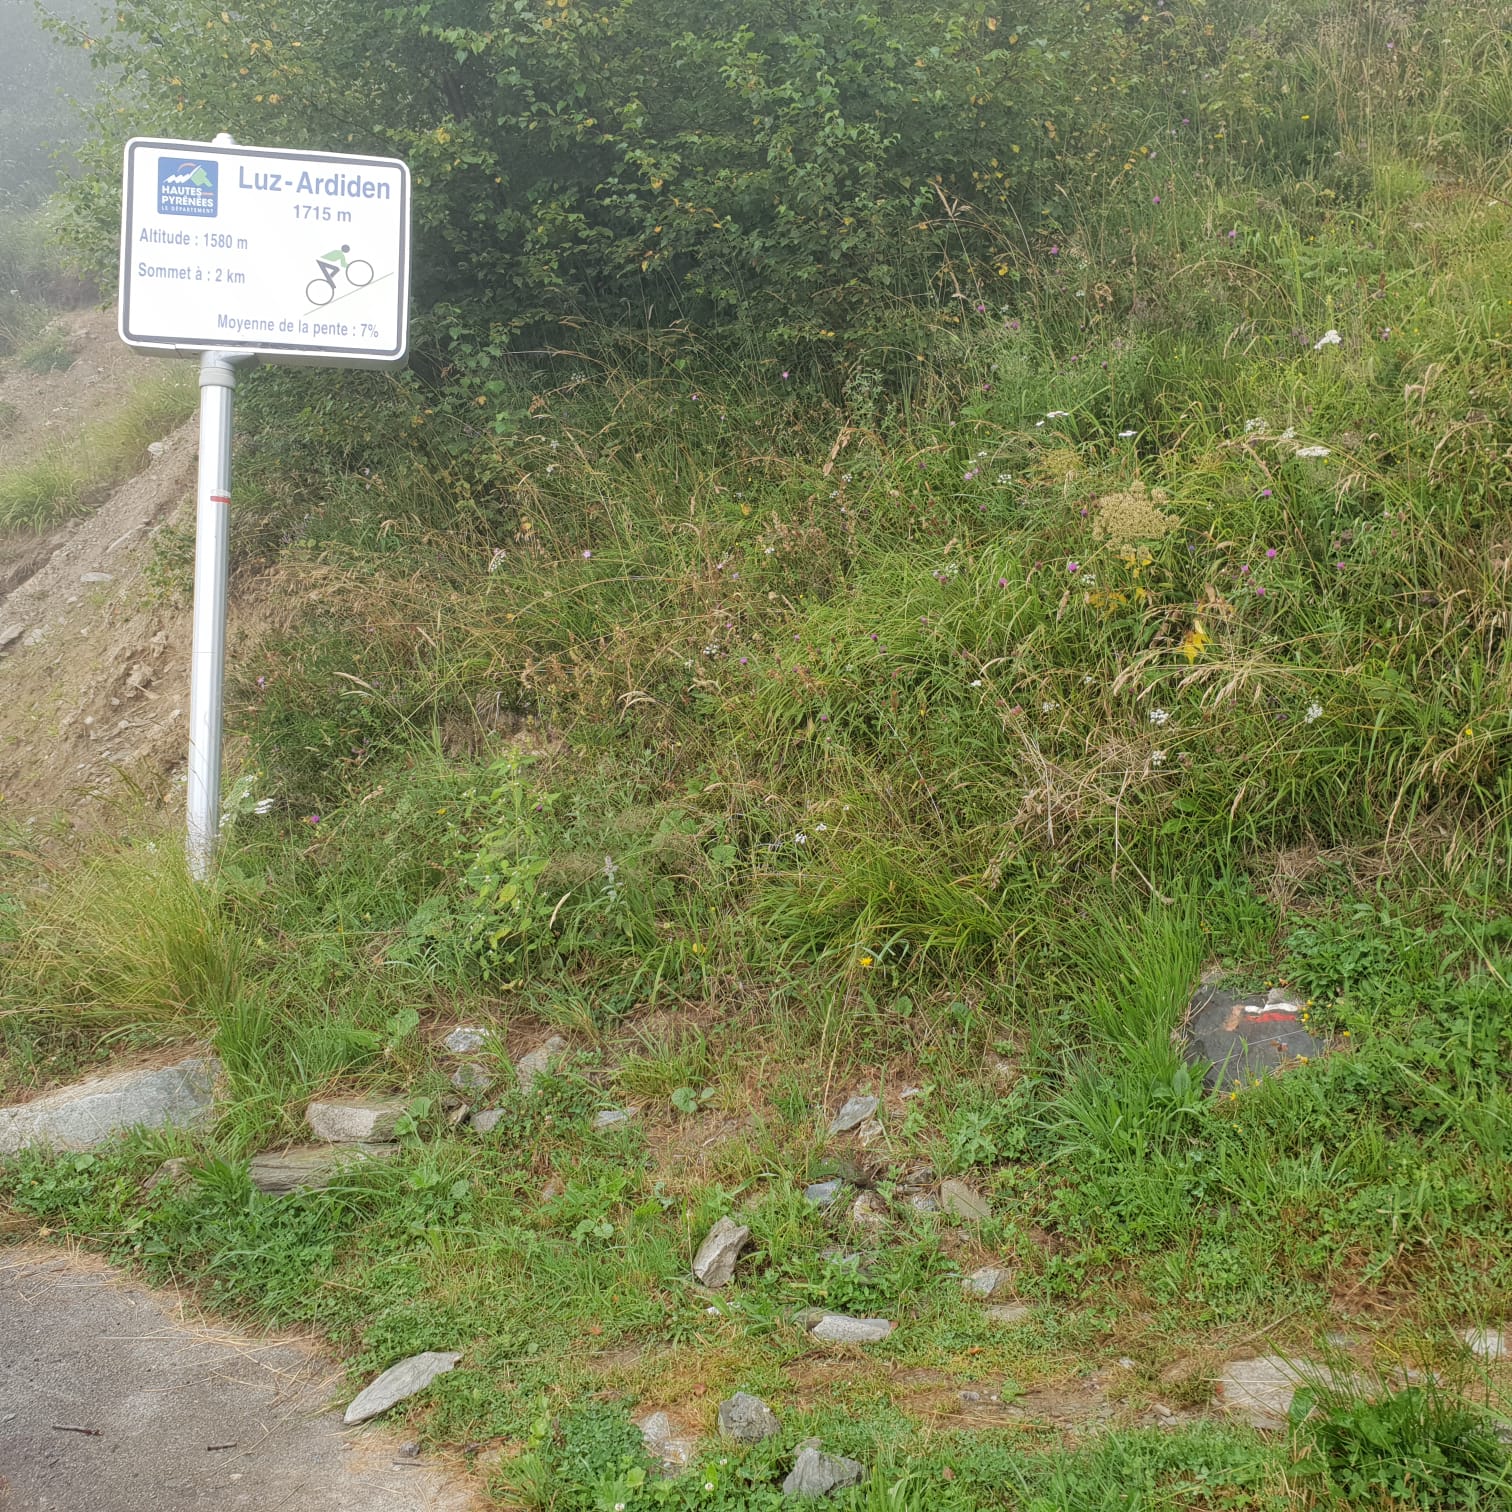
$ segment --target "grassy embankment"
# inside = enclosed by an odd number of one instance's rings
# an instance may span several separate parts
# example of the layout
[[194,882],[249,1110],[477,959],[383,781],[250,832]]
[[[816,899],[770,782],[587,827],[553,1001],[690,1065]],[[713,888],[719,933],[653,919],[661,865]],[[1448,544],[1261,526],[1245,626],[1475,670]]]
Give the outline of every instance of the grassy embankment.
[[[1245,182],[1177,135],[1019,270],[959,304],[959,333],[936,349],[818,373],[765,353],[603,342],[477,388],[310,384],[297,446],[267,417],[242,460],[243,551],[281,555],[302,628],[238,670],[234,715],[261,763],[237,791],[218,889],[196,896],[159,831],[46,867],[13,836],[1,1032],[11,1090],[121,1040],[208,1036],[226,1064],[231,1102],[214,1134],[7,1167],[0,1188],[12,1225],[76,1234],[249,1316],[327,1328],[363,1373],[428,1347],[466,1351],[413,1418],[429,1443],[509,1446],[492,1484],[506,1506],[766,1508],[801,1437],[876,1465],[871,1508],[1506,1506],[1505,1457],[1464,1403],[1507,1405],[1450,1333],[1512,1307],[1512,997],[1509,968],[1507,364],[1512,256],[1505,162],[1447,184],[1390,155],[1340,163],[1329,181]],[[1214,964],[1235,981],[1300,984],[1334,1053],[1266,1084],[1205,1097],[1170,1040],[1195,981]],[[320,1194],[268,1201],[249,1193],[245,1155],[298,1137],[304,1101],[335,1085],[405,1091],[414,1115],[403,1155]],[[1151,1404],[1197,1414],[1224,1358],[1271,1349],[1355,1360],[1387,1401],[1347,1394],[1282,1441],[1207,1421],[1147,1427]],[[488,1023],[516,1056],[554,1028],[573,1049],[528,1098],[495,1054],[504,1119],[487,1137],[448,1128],[442,1030]],[[719,1398],[747,1388],[783,1415],[783,1439],[743,1455],[721,1450],[670,1486],[647,1481],[630,1410],[664,1406],[708,1429]],[[752,1226],[752,1250],[716,1307],[686,1279],[692,1250],[724,1212]],[[900,1323],[886,1344],[824,1355],[789,1317],[814,1303]],[[959,1226],[910,1206],[906,1183],[924,1165],[987,1193],[991,1219]],[[885,1096],[886,1136],[865,1150],[823,1132],[838,1102],[863,1087]],[[1033,1318],[994,1325],[951,1278],[992,1259]],[[169,1153],[195,1156],[193,1182],[143,1199],[140,1180]],[[803,1184],[833,1170],[853,1184],[828,1214],[804,1203]],[[889,1206],[882,1231],[850,1221],[861,1184]],[[963,1389],[1019,1401],[1022,1417],[962,1405]],[[593,1113],[625,1104],[640,1117],[597,1133]],[[1399,1390],[1405,1366],[1436,1370],[1438,1387]]]

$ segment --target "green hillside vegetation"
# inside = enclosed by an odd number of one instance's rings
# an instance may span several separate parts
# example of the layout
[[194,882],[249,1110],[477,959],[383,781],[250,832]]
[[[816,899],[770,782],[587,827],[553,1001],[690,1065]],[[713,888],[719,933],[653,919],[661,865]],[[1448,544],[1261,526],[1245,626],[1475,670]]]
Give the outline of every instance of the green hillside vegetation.
[[[110,45],[160,25],[167,40],[130,128],[340,147],[317,127],[344,45],[363,57],[328,119],[417,163],[419,344],[404,376],[253,372],[241,387],[235,558],[275,565],[287,624],[233,672],[229,720],[247,742],[212,888],[186,881],[173,814],[124,816],[120,834],[75,845],[8,831],[0,931],[0,1087],[16,1093],[130,1044],[212,1040],[230,1091],[214,1130],[0,1167],[0,1226],[79,1238],[245,1317],[327,1331],[360,1379],[427,1348],[465,1352],[410,1413],[416,1437],[481,1462],[501,1507],[775,1508],[796,1446],[811,1434],[869,1467],[848,1505],[865,1509],[1488,1508],[1512,1506],[1506,1373],[1467,1352],[1460,1331],[1512,1317],[1512,773],[1508,363],[1512,345],[1512,55],[1496,4],[1036,6],[1032,17],[800,5],[727,34],[670,5],[599,11],[414,7],[369,51],[352,7],[273,4],[170,35],[175,0],[155,0]],[[1328,1054],[1263,1082],[1206,1093],[1173,1034],[1201,977],[1301,992]],[[335,1088],[404,1094],[403,1150],[318,1192],[271,1199],[251,1190],[246,1158],[300,1139],[305,1103]],[[1226,1360],[1273,1351],[1332,1365],[1276,1435],[1222,1417],[1212,1385]],[[454,1126],[447,1030],[490,1025],[491,1133]],[[659,1477],[630,1418],[659,1406],[708,1435],[686,1474]],[[709,1225],[732,1213],[753,1232],[734,1282],[713,1296],[688,1278]],[[737,1389],[758,1392],[783,1418],[780,1437],[746,1450],[713,1438],[714,1407]],[[809,1306],[896,1321],[885,1343],[822,1351],[793,1319]],[[960,1276],[991,1262],[1029,1314],[1007,1326],[961,1295]],[[962,1224],[911,1201],[941,1177],[967,1182],[992,1213]],[[694,75],[765,100],[699,135]],[[835,1109],[863,1088],[885,1099],[879,1138],[826,1136]],[[82,245],[108,246],[108,178],[73,192]],[[518,189],[487,214],[477,192],[519,133]],[[555,1032],[570,1048],[528,1091],[511,1064]],[[684,229],[641,273],[642,221]],[[174,1154],[191,1176],[143,1196],[142,1181]],[[620,123],[582,150],[600,92]],[[848,1183],[828,1210],[803,1189],[832,1175]],[[815,183],[770,147],[809,146]],[[941,80],[902,102],[904,67]]]

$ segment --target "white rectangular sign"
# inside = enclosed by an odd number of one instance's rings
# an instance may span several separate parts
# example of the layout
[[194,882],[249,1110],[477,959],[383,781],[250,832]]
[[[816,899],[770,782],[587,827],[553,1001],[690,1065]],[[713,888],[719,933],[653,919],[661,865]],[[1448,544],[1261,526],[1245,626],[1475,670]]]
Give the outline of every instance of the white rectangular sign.
[[407,165],[394,159],[137,138],[126,145],[119,306],[120,333],[124,343],[142,352],[255,351],[271,361],[305,365],[395,368],[403,365],[407,351],[410,259],[410,181]]

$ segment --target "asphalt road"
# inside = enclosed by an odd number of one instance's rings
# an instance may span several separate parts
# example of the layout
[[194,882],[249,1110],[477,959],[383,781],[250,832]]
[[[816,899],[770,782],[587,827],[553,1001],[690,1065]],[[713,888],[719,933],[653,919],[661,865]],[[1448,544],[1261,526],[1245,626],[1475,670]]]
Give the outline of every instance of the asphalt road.
[[251,1338],[208,1324],[170,1295],[152,1292],[99,1263],[46,1249],[0,1249],[0,1508],[7,1512],[190,1512],[242,1508],[268,1512],[470,1512],[477,1504],[463,1474],[451,1467],[399,1458],[394,1431],[375,1426],[346,1430],[330,1405],[340,1376],[317,1350],[296,1340]]

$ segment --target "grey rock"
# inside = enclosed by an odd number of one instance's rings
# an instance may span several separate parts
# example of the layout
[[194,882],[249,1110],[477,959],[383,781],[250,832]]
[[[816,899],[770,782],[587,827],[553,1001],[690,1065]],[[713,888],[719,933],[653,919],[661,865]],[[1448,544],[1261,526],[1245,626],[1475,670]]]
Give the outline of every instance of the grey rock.
[[1032,1317],[1032,1309],[1025,1304],[1014,1303],[1010,1304],[992,1304],[981,1309],[981,1316],[1002,1326],[1014,1326],[1030,1321]]
[[855,1130],[855,1135],[859,1143],[864,1147],[868,1148],[885,1138],[885,1129],[882,1123],[875,1117],[867,1120]]
[[397,1153],[399,1146],[392,1144],[365,1144],[331,1145],[324,1144],[294,1147],[280,1152],[267,1152],[254,1156],[249,1163],[248,1172],[253,1186],[268,1195],[282,1195],[295,1190],[319,1190],[328,1187],[344,1166],[372,1159],[386,1159]]
[[851,1214],[852,1222],[860,1227],[875,1230],[886,1227],[890,1220],[888,1209],[882,1198],[875,1193],[868,1191],[860,1194],[852,1205]]
[[1217,1394],[1226,1412],[1262,1431],[1277,1431],[1287,1427],[1293,1398],[1298,1388],[1308,1383],[1337,1388],[1367,1389],[1364,1381],[1335,1373],[1315,1363],[1274,1354],[1252,1359],[1230,1361],[1217,1381]]
[[828,1131],[831,1135],[844,1133],[856,1128],[874,1115],[880,1105],[878,1097],[857,1095],[848,1099],[830,1123]]
[[1474,1356],[1489,1361],[1500,1361],[1512,1357],[1512,1337],[1506,1324],[1499,1328],[1475,1326],[1462,1330],[1459,1335]]
[[150,456],[156,457],[161,455],[167,450],[167,445],[165,441],[160,440],[148,443],[147,450]]
[[400,1097],[363,1100],[355,1099],[316,1100],[310,1103],[306,1111],[306,1121],[316,1139],[328,1143],[381,1143],[394,1138],[399,1118],[407,1109],[407,1099]]
[[719,1431],[724,1436],[741,1444],[757,1444],[780,1433],[781,1429],[780,1421],[764,1401],[753,1395],[741,1392],[721,1403],[717,1414]]
[[950,1216],[967,1221],[979,1222],[988,1219],[991,1215],[990,1205],[979,1193],[964,1183],[954,1180],[945,1180],[940,1186],[940,1206]]
[[192,1179],[189,1170],[189,1161],[187,1157],[173,1157],[163,1162],[152,1175],[143,1182],[141,1189],[144,1196],[166,1185],[175,1194],[187,1188]]
[[922,1213],[934,1213],[939,1211],[939,1202],[933,1195],[920,1193],[910,1197],[910,1206],[916,1211]]
[[1305,1005],[1283,992],[1272,990],[1262,1002],[1257,995],[1236,995],[1208,986],[1199,988],[1192,998],[1185,1035],[1185,1054],[1191,1065],[1205,1064],[1204,1085],[1209,1089],[1240,1084],[1284,1070],[1304,1058],[1315,1058],[1326,1054],[1328,1046],[1314,1037],[1301,1021]]
[[796,1499],[824,1497],[837,1490],[858,1484],[865,1473],[863,1465],[851,1459],[825,1454],[816,1447],[808,1446],[800,1450],[793,1469],[785,1479],[782,1489],[785,1496]]
[[504,1116],[504,1109],[489,1109],[473,1113],[468,1126],[478,1133],[485,1134],[492,1132]]
[[910,1086],[902,1091],[900,1095],[902,1100],[909,1100],[923,1095],[924,1088],[917,1086]]
[[492,1037],[489,1030],[474,1026],[458,1026],[445,1036],[442,1043],[447,1050],[455,1054],[471,1054],[484,1048]]
[[63,1151],[88,1150],[131,1128],[193,1127],[210,1117],[219,1063],[210,1057],[196,1057],[168,1067],[115,1072],[50,1092],[22,1105],[0,1108],[0,1156],[35,1146]]
[[688,1463],[696,1448],[696,1440],[680,1435],[676,1426],[664,1411],[656,1411],[636,1421],[636,1426],[640,1428],[647,1449],[668,1468],[680,1468]]
[[344,1422],[350,1425],[368,1420],[386,1411],[401,1401],[425,1389],[438,1377],[454,1368],[463,1356],[455,1352],[429,1351],[403,1360],[382,1373],[357,1396],[345,1411]]
[[728,1217],[721,1217],[706,1236],[693,1261],[693,1272],[699,1281],[713,1289],[726,1286],[733,1277],[740,1252],[749,1239],[750,1231],[748,1227],[736,1224]]
[[811,1204],[822,1209],[831,1206],[840,1192],[843,1183],[840,1178],[831,1178],[808,1185],[804,1191],[804,1197]]
[[86,584],[101,584],[113,582],[113,574],[101,572],[85,572],[80,575],[80,582]]
[[637,1110],[633,1108],[612,1108],[601,1110],[595,1114],[592,1123],[593,1128],[600,1130],[617,1126],[631,1121],[636,1115]]
[[878,1318],[853,1318],[843,1314],[825,1313],[810,1331],[813,1337],[831,1343],[875,1343],[887,1339],[896,1326],[889,1320]]
[[476,1062],[464,1062],[451,1073],[450,1079],[453,1085],[465,1093],[484,1092],[490,1087],[496,1078],[491,1070]]
[[23,623],[10,623],[0,628],[0,649],[4,649],[22,636],[26,628]]
[[520,1090],[530,1092],[537,1078],[550,1070],[554,1060],[568,1048],[567,1041],[560,1036],[553,1035],[542,1044],[522,1057],[516,1065],[516,1076]]
[[990,1298],[1006,1285],[1010,1278],[1008,1272],[998,1267],[987,1266],[979,1268],[963,1279],[962,1284],[963,1291],[968,1297],[979,1298]]

